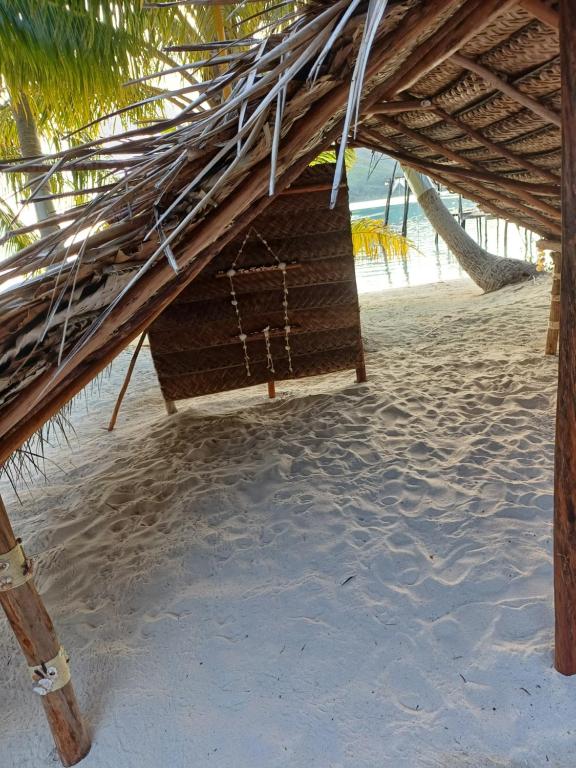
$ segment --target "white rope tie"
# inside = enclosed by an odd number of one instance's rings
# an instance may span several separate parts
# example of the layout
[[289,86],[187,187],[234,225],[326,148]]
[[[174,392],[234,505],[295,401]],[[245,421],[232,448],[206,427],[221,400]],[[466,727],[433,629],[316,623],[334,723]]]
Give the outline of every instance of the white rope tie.
[[0,555],[0,592],[8,591],[20,587],[32,578],[32,563],[27,558],[19,541],[14,548],[8,552]]
[[57,655],[52,659],[35,666],[29,667],[29,672],[32,683],[32,688],[35,693],[41,696],[45,696],[61,689],[70,681],[71,677],[68,655],[62,646]]

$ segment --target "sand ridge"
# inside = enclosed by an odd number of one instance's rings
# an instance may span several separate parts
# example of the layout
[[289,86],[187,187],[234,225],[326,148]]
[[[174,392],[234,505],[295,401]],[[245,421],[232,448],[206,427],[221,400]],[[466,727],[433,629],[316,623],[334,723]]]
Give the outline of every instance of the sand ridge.
[[[38,557],[38,582],[72,659],[77,693],[94,729],[94,745],[85,768],[187,768],[192,765],[220,768],[529,768],[574,766],[575,756],[576,683],[553,672],[551,536],[555,361],[542,356],[551,283],[547,278],[485,297],[467,280],[361,296],[369,382],[356,386],[351,372],[278,386],[278,400],[267,401],[264,387],[189,401],[176,416],[166,417],[148,354],[141,358],[115,433],[104,430],[128,360],[127,352],[88,397],[91,406],[75,405],[76,440],[50,451],[47,484],[39,480],[18,505],[5,485],[1,488],[19,534]],[[0,699],[2,767],[51,765],[53,750],[40,708],[23,685],[24,665],[4,621],[0,625],[0,663],[10,699]]]

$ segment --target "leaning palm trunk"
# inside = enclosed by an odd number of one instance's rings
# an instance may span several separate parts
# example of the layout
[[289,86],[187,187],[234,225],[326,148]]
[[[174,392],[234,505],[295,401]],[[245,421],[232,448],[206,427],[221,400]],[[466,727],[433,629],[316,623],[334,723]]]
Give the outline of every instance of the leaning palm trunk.
[[433,227],[455,256],[462,268],[480,288],[487,292],[495,291],[509,284],[520,282],[538,275],[536,266],[522,260],[505,258],[492,254],[483,249],[471,238],[454,218],[443,203],[428,178],[408,167],[402,166],[405,177],[423,211]]
[[[20,146],[21,153],[24,158],[31,157],[38,157],[43,155],[36,123],[27,98],[23,93],[14,100],[12,108]],[[38,221],[42,221],[57,214],[52,199],[39,199],[33,201]],[[32,192],[40,198],[48,198],[53,193],[48,182],[38,186],[38,180],[35,174],[27,174],[27,180]],[[43,235],[58,231],[57,226],[43,228]]]

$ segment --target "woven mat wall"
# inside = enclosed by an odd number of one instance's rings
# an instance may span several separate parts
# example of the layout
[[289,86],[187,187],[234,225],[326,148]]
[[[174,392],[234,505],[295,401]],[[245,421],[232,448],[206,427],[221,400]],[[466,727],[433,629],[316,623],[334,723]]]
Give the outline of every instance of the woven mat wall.
[[[280,194],[247,232],[243,232],[212,261],[205,270],[152,325],[149,331],[151,351],[163,394],[167,400],[177,400],[265,383],[355,368],[362,360],[360,318],[351,237],[347,187],[341,188],[337,208],[329,210],[330,188],[335,166],[326,164],[308,168],[287,194]],[[245,353],[233,300],[237,300],[246,346]],[[286,297],[290,331],[286,340],[284,305]],[[284,292],[283,274],[277,262],[286,264],[287,298]],[[231,283],[227,273],[233,267],[236,273],[232,279],[235,298],[231,295]],[[263,332],[266,327],[270,329],[269,349]]]

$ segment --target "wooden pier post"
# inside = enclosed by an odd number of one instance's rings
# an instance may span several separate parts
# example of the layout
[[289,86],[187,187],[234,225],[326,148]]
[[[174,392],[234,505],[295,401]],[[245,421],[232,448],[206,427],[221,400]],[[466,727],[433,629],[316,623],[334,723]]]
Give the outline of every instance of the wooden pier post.
[[576,674],[576,0],[560,0],[560,48],[562,75],[562,127],[563,131],[562,198],[562,257],[560,313],[562,319],[560,331],[555,463],[554,516],[555,656],[555,668],[564,675]]
[[551,293],[551,302],[545,352],[546,355],[556,355],[557,353],[560,323],[560,301],[561,279],[561,252],[551,252],[554,267],[552,288]]
[[276,396],[276,394],[275,381],[272,380],[268,382],[268,394],[270,399],[274,399]]
[[[60,644],[50,618],[32,580],[7,591],[0,591],[0,603],[7,617],[29,666],[38,666],[55,658],[60,650]],[[83,759],[89,751],[91,744],[89,735],[80,713],[71,680],[62,688],[44,695],[41,699],[58,752],[63,765],[71,767]],[[13,531],[3,503],[0,497],[0,555],[4,555],[14,549],[18,543]],[[30,681],[30,697],[35,696]]]

